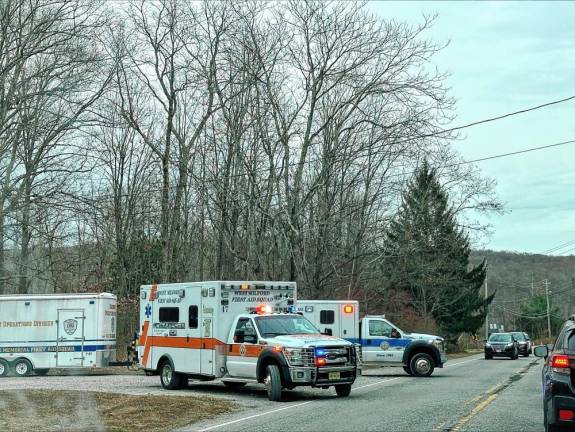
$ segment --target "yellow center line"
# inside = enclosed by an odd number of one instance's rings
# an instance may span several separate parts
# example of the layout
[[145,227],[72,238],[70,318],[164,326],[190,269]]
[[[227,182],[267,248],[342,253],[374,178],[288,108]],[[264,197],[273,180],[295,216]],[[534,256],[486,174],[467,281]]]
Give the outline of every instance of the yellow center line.
[[467,415],[459,420],[450,430],[451,431],[456,432],[460,431],[463,426],[464,426],[472,419],[477,415],[484,410],[497,398],[498,394],[496,393],[488,396],[481,402]]

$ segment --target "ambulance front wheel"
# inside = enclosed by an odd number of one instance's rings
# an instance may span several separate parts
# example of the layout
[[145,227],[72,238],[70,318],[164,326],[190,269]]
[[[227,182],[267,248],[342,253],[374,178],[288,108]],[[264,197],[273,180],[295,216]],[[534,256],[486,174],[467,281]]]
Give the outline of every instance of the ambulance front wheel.
[[264,382],[267,392],[269,401],[280,401],[282,394],[282,385],[280,373],[278,366],[273,364],[267,366],[266,371],[266,376]]
[[352,386],[351,384],[343,384],[341,385],[336,385],[335,388],[338,397],[345,397],[349,396],[351,392]]
[[8,375],[9,371],[9,365],[7,361],[3,359],[0,359],[0,377],[5,377]]
[[183,378],[181,374],[175,372],[173,365],[170,360],[165,360],[162,364],[160,368],[160,374],[161,384],[163,388],[170,390],[174,390],[182,388]]

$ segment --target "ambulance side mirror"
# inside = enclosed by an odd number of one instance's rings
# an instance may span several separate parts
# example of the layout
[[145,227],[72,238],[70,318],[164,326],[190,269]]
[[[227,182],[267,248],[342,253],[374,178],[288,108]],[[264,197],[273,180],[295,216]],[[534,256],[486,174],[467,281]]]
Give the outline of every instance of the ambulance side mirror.
[[332,329],[327,328],[326,327],[322,333],[323,335],[327,335],[332,336],[333,334]]

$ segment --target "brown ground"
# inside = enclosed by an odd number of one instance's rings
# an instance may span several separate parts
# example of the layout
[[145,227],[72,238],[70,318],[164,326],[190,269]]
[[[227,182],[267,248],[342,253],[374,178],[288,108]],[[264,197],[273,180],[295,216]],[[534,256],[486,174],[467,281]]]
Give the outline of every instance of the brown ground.
[[30,390],[5,390],[0,392],[0,431],[57,431],[66,430],[71,431],[84,430],[107,431],[167,431],[221,414],[233,410],[235,406],[232,402],[205,397],[185,396],[164,396],[150,395],[140,396],[82,391]]

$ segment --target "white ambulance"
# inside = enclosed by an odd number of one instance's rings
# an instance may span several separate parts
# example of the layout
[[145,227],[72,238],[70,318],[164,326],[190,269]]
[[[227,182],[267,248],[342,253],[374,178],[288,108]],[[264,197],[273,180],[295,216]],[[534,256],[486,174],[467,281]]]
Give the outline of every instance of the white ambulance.
[[12,295],[0,295],[0,376],[6,376],[11,373],[21,376],[27,376],[33,372],[39,375],[46,374],[50,368],[81,368],[104,367],[116,359],[116,325],[117,307],[116,296],[108,293],[96,294]]
[[430,376],[436,367],[442,368],[447,359],[444,339],[434,335],[405,332],[381,315],[369,315],[359,319],[359,305],[357,301],[300,300],[297,303],[297,312],[304,316],[324,333],[343,338],[361,346],[362,364],[366,366],[401,366],[408,374],[418,377]]
[[265,383],[269,400],[280,401],[283,388],[294,389],[297,385],[327,388],[334,386],[338,396],[348,396],[357,373],[357,354],[353,343],[331,336],[325,336],[304,317],[295,313],[296,284],[292,282],[211,281],[141,286],[140,330],[138,352],[140,365],[149,373],[159,374],[162,386],[167,389],[178,389],[186,386],[189,378],[203,380],[221,379],[227,387],[241,387],[248,383]]

